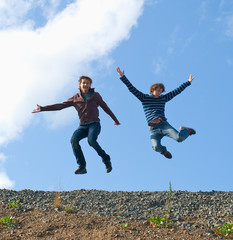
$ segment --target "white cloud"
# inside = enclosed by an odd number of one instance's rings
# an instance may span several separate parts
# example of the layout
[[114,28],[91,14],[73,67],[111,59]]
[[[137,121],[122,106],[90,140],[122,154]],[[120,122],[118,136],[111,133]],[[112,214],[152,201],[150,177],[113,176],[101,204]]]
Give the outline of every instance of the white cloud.
[[145,0],[145,3],[148,5],[156,5],[163,1],[164,0]]
[[6,160],[6,156],[2,153],[0,153],[0,168],[1,168],[3,164],[4,164]]
[[16,25],[20,25],[24,21],[24,17],[27,12],[31,9],[33,2],[33,0],[26,0],[28,1],[22,0],[10,0],[12,1],[6,0],[1,0],[0,5],[0,28],[7,27],[11,27]]
[[168,47],[167,52],[169,55],[173,53],[174,52],[174,48],[172,47]]
[[233,36],[233,16],[228,16],[226,20],[226,34],[227,36],[232,38]]
[[14,181],[11,181],[7,175],[3,167],[4,164],[6,160],[6,156],[2,153],[0,153],[0,189],[5,188],[9,188],[7,189],[13,188],[14,184]]
[[231,59],[227,59],[226,61],[229,66],[232,66],[233,64],[233,60]]
[[206,19],[207,11],[207,5],[208,5],[207,1],[202,1],[200,7],[200,12],[199,23],[201,23]]
[[165,68],[165,64],[164,60],[160,59],[159,60],[153,63],[153,64],[155,67],[154,68],[155,70],[154,71],[155,75],[159,75],[164,69]]
[[[69,90],[77,87],[77,80],[73,77],[82,75],[91,62],[105,57],[112,50],[123,40],[127,39],[133,26],[137,23],[138,18],[142,12],[143,0],[79,0],[69,5],[55,16],[50,19],[44,27],[34,30],[29,27],[26,20],[23,21],[19,20],[26,16],[30,8],[33,8],[34,1],[14,1],[15,3],[19,2],[23,5],[20,13],[14,18],[13,14],[9,10],[7,15],[15,27],[10,29],[6,28],[0,31],[0,65],[1,69],[0,74],[0,107],[1,111],[0,122],[0,144],[6,143],[17,138],[22,131],[29,125],[32,119],[39,117],[30,113],[36,107],[36,103],[43,105],[57,102],[60,95],[59,101],[64,98]],[[1,7],[8,10],[13,6],[11,1],[4,0]]]
[[1,0],[0,5],[0,29],[7,28],[11,28],[24,27],[26,26],[31,28],[35,27],[36,23],[36,19],[40,18],[44,20],[43,22],[53,18],[62,6],[65,6],[73,2],[75,0],[10,0],[12,1],[6,0]]
[[49,19],[55,16],[59,6],[62,0],[41,0],[40,3],[41,8],[42,6],[44,16],[48,19]]
[[14,187],[14,182],[10,180],[6,173],[4,172],[0,172],[0,189],[7,188],[5,189],[10,189]]
[[62,7],[62,6],[64,7],[76,1],[74,0],[39,0],[38,2],[37,0],[37,5],[34,5],[34,8],[37,7],[41,8],[41,13],[43,17],[47,20],[52,19],[58,12]]

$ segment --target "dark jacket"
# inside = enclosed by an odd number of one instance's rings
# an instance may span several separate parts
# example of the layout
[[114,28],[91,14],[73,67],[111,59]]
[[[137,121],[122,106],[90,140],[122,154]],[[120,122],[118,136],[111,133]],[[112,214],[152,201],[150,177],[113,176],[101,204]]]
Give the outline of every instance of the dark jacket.
[[90,99],[86,102],[85,101],[81,95],[80,91],[72,97],[65,101],[66,102],[50,105],[46,105],[48,106],[41,107],[41,111],[52,111],[59,110],[72,106],[78,111],[79,118],[80,120],[80,124],[91,121],[98,122],[100,121],[99,116],[99,112],[98,107],[100,106],[114,121],[115,122],[119,124],[119,122],[116,117],[104,101],[98,92],[95,92],[93,88],[89,90],[93,92],[93,94]]

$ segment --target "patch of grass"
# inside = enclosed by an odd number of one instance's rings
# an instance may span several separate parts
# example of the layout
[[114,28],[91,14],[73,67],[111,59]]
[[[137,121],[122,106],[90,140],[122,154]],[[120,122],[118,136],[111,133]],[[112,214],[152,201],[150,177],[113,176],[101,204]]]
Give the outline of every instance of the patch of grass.
[[171,207],[170,206],[170,202],[172,195],[172,188],[171,183],[169,180],[169,184],[168,201],[166,208],[165,206],[164,212],[162,217],[158,216],[154,216],[150,217],[148,221],[149,221],[150,225],[154,226],[152,227],[157,227],[162,228],[160,227],[168,228],[172,228],[172,226],[171,222],[173,222],[169,219],[171,210],[170,212]]
[[64,211],[67,213],[74,213],[74,208],[72,206],[68,205],[64,208]]
[[157,227],[162,228],[162,227],[166,228],[170,228],[172,227],[171,223],[171,219],[170,221],[165,213],[162,217],[157,216],[155,217],[153,216],[149,218],[149,221],[150,225],[154,226],[152,227]]
[[1,223],[8,226],[16,225],[20,222],[14,217],[10,216],[11,217],[8,216],[6,217],[1,217],[0,222]]
[[62,205],[61,201],[60,194],[57,192],[54,199],[54,207],[59,209],[60,211],[62,209]]
[[14,202],[10,202],[9,201],[8,206],[12,208],[17,208],[21,205],[20,200],[15,201],[17,200],[12,201]]
[[232,238],[233,240],[233,223],[226,223],[224,224],[220,227],[221,228],[216,229],[215,234],[218,235],[223,236],[228,238]]
[[54,199],[53,203],[55,208],[56,208],[60,211],[65,211],[67,213],[74,213],[74,207],[72,205],[68,205],[64,206],[62,203],[62,198],[61,200],[60,194],[61,193],[57,192]]
[[131,226],[130,225],[129,223],[122,223],[124,224],[120,224],[119,227],[123,229]]

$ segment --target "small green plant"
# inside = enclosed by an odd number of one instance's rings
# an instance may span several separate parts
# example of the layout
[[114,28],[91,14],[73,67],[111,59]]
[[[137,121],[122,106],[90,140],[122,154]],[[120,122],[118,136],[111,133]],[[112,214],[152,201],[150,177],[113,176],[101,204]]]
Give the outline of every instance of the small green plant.
[[168,192],[169,199],[170,201],[172,194],[172,190],[171,181],[169,181],[169,194]]
[[227,224],[223,224],[220,228],[216,229],[215,234],[218,235],[226,237],[231,238],[233,239],[233,223],[225,223]]
[[18,223],[18,220],[14,217],[10,216],[12,217],[6,216],[8,217],[1,217],[0,222],[1,223],[8,226],[15,225],[19,224]]
[[154,227],[159,227],[170,228],[172,227],[171,220],[169,220],[170,216],[170,202],[172,195],[172,188],[171,183],[169,180],[169,184],[168,201],[166,208],[165,206],[164,212],[162,217],[156,216],[155,217],[153,216],[149,218],[149,223]]
[[13,208],[17,208],[21,205],[20,200],[15,201],[15,199],[13,202],[9,202],[8,205],[9,207]]
[[155,217],[153,216],[149,218],[149,221],[150,225],[154,226],[152,227],[157,227],[161,228],[162,227],[166,228],[170,228],[172,227],[171,223],[171,219],[170,221],[165,213],[162,217],[157,216]]
[[119,227],[123,229],[126,228],[130,226],[130,224],[126,223],[122,223],[124,224],[120,224]]
[[61,201],[60,194],[57,192],[54,199],[54,207],[60,210],[62,209],[62,205]]
[[69,205],[65,207],[64,211],[67,213],[73,213],[74,211],[73,207]]

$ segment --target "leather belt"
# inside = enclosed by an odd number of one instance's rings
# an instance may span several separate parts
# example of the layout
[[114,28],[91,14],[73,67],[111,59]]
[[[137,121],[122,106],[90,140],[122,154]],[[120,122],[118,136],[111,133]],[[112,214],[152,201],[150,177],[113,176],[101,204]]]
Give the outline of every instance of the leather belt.
[[150,126],[158,124],[162,122],[163,122],[163,120],[159,118],[158,118],[156,119],[155,119],[150,122],[149,123],[148,125]]

